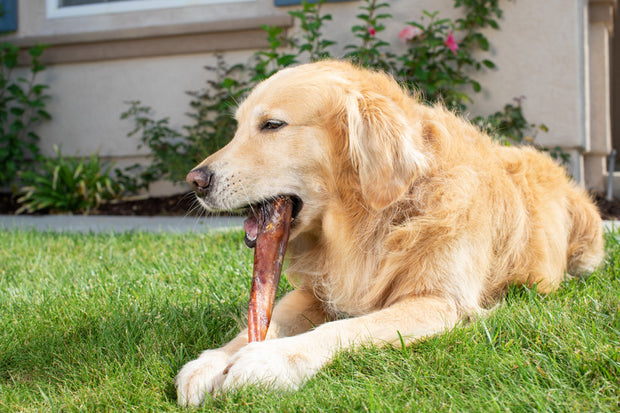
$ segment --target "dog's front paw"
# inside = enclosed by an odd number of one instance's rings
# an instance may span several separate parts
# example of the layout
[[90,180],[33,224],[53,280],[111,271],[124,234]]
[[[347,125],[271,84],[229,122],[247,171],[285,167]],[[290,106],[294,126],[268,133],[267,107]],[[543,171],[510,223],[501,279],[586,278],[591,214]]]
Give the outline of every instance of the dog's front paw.
[[296,390],[309,378],[317,372],[326,361],[303,346],[299,346],[293,338],[282,338],[260,342],[251,343],[232,356],[224,373],[225,378],[216,392],[226,392],[232,389],[248,384],[256,384],[282,390]]
[[221,350],[207,350],[200,355],[200,357],[188,363],[181,369],[176,378],[177,394],[177,401],[179,405],[186,406],[190,405],[197,406],[202,404],[207,393],[213,393],[214,389],[219,388],[224,379],[223,372],[229,362],[229,356]]

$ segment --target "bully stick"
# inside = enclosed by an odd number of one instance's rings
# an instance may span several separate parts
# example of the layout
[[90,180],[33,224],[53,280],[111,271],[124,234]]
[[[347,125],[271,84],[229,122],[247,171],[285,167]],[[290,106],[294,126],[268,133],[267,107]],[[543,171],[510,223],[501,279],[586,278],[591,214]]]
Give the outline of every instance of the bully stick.
[[270,322],[286,247],[288,241],[293,205],[291,197],[281,197],[271,202],[262,205],[258,215],[258,231],[255,248],[253,273],[251,293],[248,311],[248,342],[261,341],[265,339]]

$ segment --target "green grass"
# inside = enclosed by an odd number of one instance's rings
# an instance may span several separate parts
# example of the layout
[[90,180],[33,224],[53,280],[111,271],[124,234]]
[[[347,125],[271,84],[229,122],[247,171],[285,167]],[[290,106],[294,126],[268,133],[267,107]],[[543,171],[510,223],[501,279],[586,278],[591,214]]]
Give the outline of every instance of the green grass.
[[[156,234],[90,235],[0,231],[0,411],[188,411],[177,407],[173,382],[177,370],[204,349],[219,346],[234,336],[246,313],[252,258],[240,232],[209,234]],[[446,334],[426,340],[408,348],[371,348],[344,353],[295,394],[272,393],[250,388],[209,402],[204,410],[241,411],[550,411],[620,411],[620,235],[609,235],[608,244],[609,256],[605,268],[587,279],[571,281],[556,293],[543,297],[530,290],[511,289],[503,305],[488,318],[459,327]]]

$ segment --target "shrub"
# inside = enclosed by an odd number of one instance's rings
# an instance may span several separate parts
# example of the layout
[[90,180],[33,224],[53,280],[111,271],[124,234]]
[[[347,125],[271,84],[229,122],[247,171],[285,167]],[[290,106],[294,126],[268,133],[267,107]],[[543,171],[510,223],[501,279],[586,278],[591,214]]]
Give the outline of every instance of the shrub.
[[[147,187],[150,182],[162,178],[177,182],[183,179],[185,173],[205,157],[225,145],[233,136],[237,124],[231,115],[232,108],[256,84],[280,69],[302,61],[314,61],[331,57],[329,47],[337,43],[322,36],[323,24],[331,20],[331,16],[321,14],[321,7],[325,0],[314,3],[302,2],[302,9],[288,12],[298,20],[301,34],[296,38],[287,38],[282,28],[264,27],[269,45],[269,49],[256,52],[248,64],[228,67],[219,55],[217,67],[207,67],[215,76],[215,80],[208,80],[206,89],[188,93],[192,96],[190,117],[194,123],[183,128],[184,133],[171,129],[166,118],[154,120],[150,106],[143,106],[138,102],[130,102],[130,108],[120,117],[133,120],[136,126],[129,136],[140,135],[141,145],[147,145],[153,153],[153,165],[142,170],[138,177],[141,187]],[[488,28],[498,29],[502,12],[498,5],[499,0],[454,0],[454,7],[463,9],[464,17],[453,20],[439,17],[438,12],[430,13],[425,10],[420,21],[410,21],[398,35],[406,44],[407,50],[399,55],[391,51],[389,43],[379,37],[391,16],[387,11],[390,4],[371,0],[364,0],[357,17],[360,22],[350,29],[359,43],[345,46],[346,58],[364,66],[391,72],[398,81],[428,104],[440,102],[456,112],[464,113],[472,99],[471,94],[482,91],[482,85],[472,77],[472,73],[494,68],[495,64],[489,59],[477,59],[475,52],[487,52],[490,44],[481,30]],[[531,144],[538,130],[546,131],[546,126],[527,122],[519,100],[516,105],[508,104],[501,110],[487,117],[474,118],[474,122],[504,144]]]
[[213,67],[209,66],[205,68],[215,74],[215,80],[209,80],[204,90],[187,92],[192,98],[190,105],[193,111],[187,115],[195,121],[191,125],[183,126],[185,133],[179,132],[170,127],[168,118],[154,119],[152,109],[138,101],[130,101],[128,110],[121,114],[121,119],[131,119],[134,123],[134,128],[127,136],[138,136],[140,140],[139,148],[145,146],[149,148],[154,159],[148,166],[134,165],[123,171],[117,169],[117,173],[126,183],[127,189],[135,188],[136,190],[147,188],[150,183],[163,177],[173,182],[178,182],[183,180],[187,172],[207,155],[216,151],[230,141],[236,127],[236,122],[232,114],[237,102],[242,99],[249,86],[248,80],[242,80],[245,67],[241,65],[228,67],[221,56],[218,56],[218,64]]
[[48,120],[52,118],[45,109],[45,101],[50,97],[45,93],[49,86],[35,82],[37,74],[44,70],[45,66],[41,64],[40,57],[46,47],[38,45],[30,48],[29,53],[31,60],[28,78],[17,76],[16,70],[18,65],[19,47],[7,42],[0,44],[0,166],[0,187],[11,185],[14,181],[18,173],[30,159],[37,159],[39,155],[38,143],[39,137],[33,130],[34,126],[42,120]]
[[110,177],[111,167],[103,166],[98,154],[91,154],[89,159],[82,157],[66,157],[62,155],[60,148],[54,147],[57,157],[49,158],[41,157],[37,167],[20,173],[20,179],[24,185],[20,190],[22,195],[18,200],[21,206],[16,213],[31,213],[43,210],[49,210],[53,212],[80,212],[85,214],[94,209],[107,200],[120,197],[123,188]]

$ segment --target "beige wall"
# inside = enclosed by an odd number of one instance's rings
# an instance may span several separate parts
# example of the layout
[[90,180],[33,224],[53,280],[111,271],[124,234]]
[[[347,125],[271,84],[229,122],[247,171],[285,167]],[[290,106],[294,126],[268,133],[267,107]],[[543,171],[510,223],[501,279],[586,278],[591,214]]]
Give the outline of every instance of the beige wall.
[[[198,89],[204,85],[206,76],[205,64],[215,64],[212,55],[178,55],[173,58],[162,57],[142,58],[104,62],[91,62],[50,66],[44,73],[45,81],[52,86],[52,97],[48,107],[54,121],[43,124],[39,131],[44,152],[50,153],[52,146],[62,143],[64,147],[78,150],[83,154],[99,149],[102,155],[114,157],[135,154],[137,141],[126,137],[132,126],[129,122],[120,120],[120,114],[128,108],[127,101],[138,100],[153,107],[157,118],[170,117],[172,126],[180,126],[189,121],[184,115],[189,109],[189,99],[185,92]],[[245,53],[233,52],[227,55],[230,62],[245,60]]]
[[[137,156],[136,139],[125,138],[132,125],[118,119],[125,107],[124,101],[138,99],[152,106],[160,117],[169,116],[173,125],[180,125],[187,121],[184,115],[188,108],[189,97],[183,92],[203,87],[206,77],[205,65],[214,63],[213,51],[221,47],[227,50],[226,59],[231,62],[244,61],[251,55],[251,49],[264,45],[264,38],[257,29],[261,22],[288,25],[291,21],[285,12],[291,8],[275,8],[271,0],[192,7],[100,16],[46,19],[43,0],[20,0],[20,31],[13,39],[25,46],[40,38],[51,43],[49,58],[53,63],[44,74],[46,82],[50,84],[53,98],[48,107],[55,120],[40,127],[43,151],[49,154],[53,144],[63,144],[64,152],[76,151],[85,154],[99,149],[102,156]],[[583,179],[582,153],[590,148],[591,121],[602,122],[591,115],[591,99],[599,93],[592,90],[589,76],[592,69],[587,45],[590,41],[589,0],[518,0],[502,2],[504,16],[500,23],[501,31],[487,31],[492,47],[490,58],[497,64],[497,70],[487,70],[480,78],[484,91],[474,96],[473,114],[486,114],[496,111],[516,97],[525,96],[524,111],[530,122],[547,124],[550,131],[537,137],[542,144],[564,146],[574,154],[573,171],[578,179]],[[390,11],[394,18],[385,33],[386,40],[400,46],[397,34],[407,21],[420,18],[422,10],[434,11],[441,8],[446,16],[455,16],[451,0],[394,0]],[[360,1],[326,4],[324,9],[335,17],[326,29],[326,37],[339,40],[336,54],[342,53],[343,46],[354,41],[349,29],[354,23]],[[597,54],[595,68],[604,63]],[[229,44],[222,44],[223,39],[229,39]]]
[[[551,0],[518,0],[502,2],[504,16],[500,23],[501,31],[489,30],[485,32],[491,43],[491,52],[489,58],[497,64],[497,70],[488,70],[482,75],[475,74],[483,84],[484,92],[473,96],[476,101],[471,110],[478,114],[486,114],[496,111],[517,97],[525,96],[524,109],[528,119],[536,123],[546,123],[551,130],[547,136],[539,136],[546,144],[583,145],[584,103],[583,99],[584,58],[583,54],[584,32],[583,13],[584,1]],[[436,1],[393,1],[392,12],[395,24],[387,29],[388,40],[393,44],[399,45],[397,34],[406,22],[421,16],[421,10],[436,11],[440,6],[444,8],[453,4],[452,0]],[[341,7],[334,21],[348,20],[347,28],[353,24],[353,11]],[[444,15],[453,16],[459,15],[452,10],[447,10]],[[335,38],[339,34],[335,27],[329,33]],[[353,9],[355,5],[351,4],[349,8]]]

